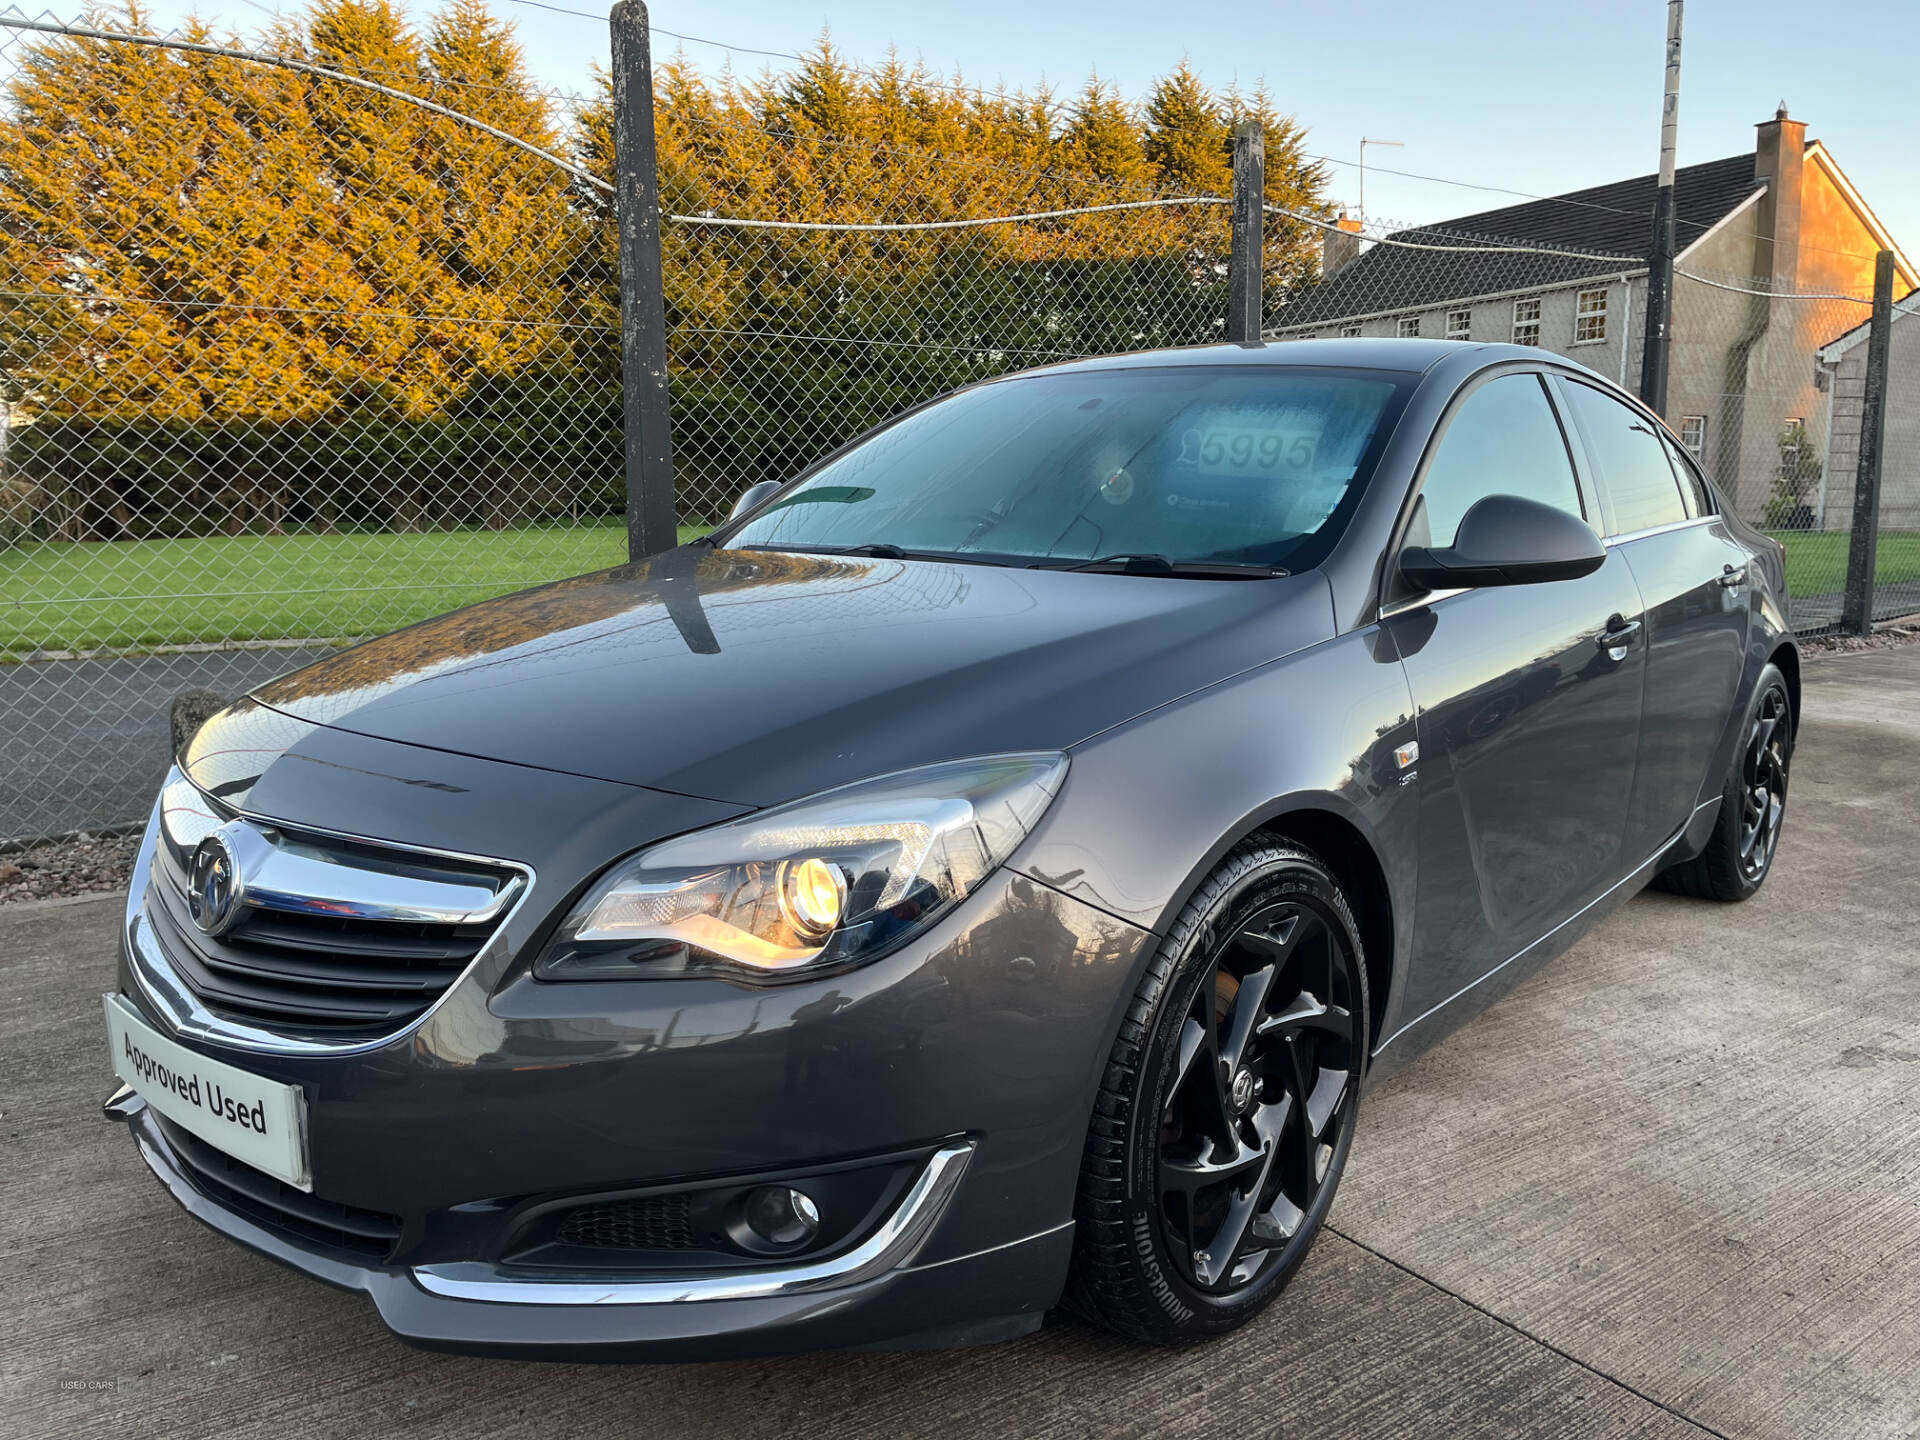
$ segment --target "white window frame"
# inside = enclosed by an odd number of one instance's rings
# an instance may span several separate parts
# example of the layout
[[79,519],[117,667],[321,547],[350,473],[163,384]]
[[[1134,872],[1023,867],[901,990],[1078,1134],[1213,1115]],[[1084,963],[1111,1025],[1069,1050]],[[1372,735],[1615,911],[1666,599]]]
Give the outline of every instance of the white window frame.
[[1472,310],[1468,308],[1449,310],[1445,315],[1445,338],[1449,340],[1468,341],[1471,337]]
[[1341,327],[1340,338],[1359,338],[1362,334],[1362,328],[1358,323]]
[[[1515,299],[1512,304],[1511,344],[1539,346],[1541,342],[1541,323],[1542,301],[1538,296]],[[1531,314],[1523,316],[1523,307],[1531,307]]]
[[1706,415],[1683,415],[1678,430],[1681,446],[1697,460],[1703,460],[1708,421]]
[[1573,345],[1603,344],[1607,340],[1608,291],[1606,287],[1579,290],[1576,295]]
[[1396,338],[1420,338],[1421,328],[1421,316],[1415,315],[1398,317],[1396,321]]

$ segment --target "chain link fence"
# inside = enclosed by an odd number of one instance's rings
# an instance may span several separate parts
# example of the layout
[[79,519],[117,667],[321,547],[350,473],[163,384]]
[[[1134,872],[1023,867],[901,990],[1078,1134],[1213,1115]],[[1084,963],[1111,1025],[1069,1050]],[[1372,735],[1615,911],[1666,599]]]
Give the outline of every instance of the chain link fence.
[[[349,643],[480,599],[619,563],[628,558],[619,268],[610,102],[531,86],[503,31],[477,7],[452,9],[419,34],[365,23],[371,10],[319,8],[305,22],[283,21],[251,53],[198,27],[161,38],[0,26],[0,844],[139,823],[167,757],[167,706],[187,689],[232,695]],[[1021,146],[940,145],[937,133],[851,140],[803,110],[754,115],[711,104],[666,72],[655,115],[673,450],[682,538],[718,522],[748,485],[788,475],[893,414],[970,380],[1059,360],[1225,338],[1230,286],[1230,196],[1184,193],[1137,169],[1036,162]],[[1864,304],[1851,295],[1753,296],[1749,282],[1683,279],[1675,308],[1673,423],[1746,516],[1787,537],[1798,624],[1833,624],[1844,587],[1865,369]],[[1267,204],[1262,262],[1268,336],[1403,335],[1540,344],[1633,388],[1638,379],[1646,264],[1632,252],[1357,222],[1315,209]],[[1899,387],[1920,381],[1920,322],[1895,326],[1878,601],[1882,614],[1920,606],[1920,432]]]
[[536,153],[570,144],[581,103],[503,74],[500,32],[477,13],[449,12],[425,35],[282,28],[273,51],[313,70],[207,53],[219,38],[192,28],[155,45],[0,27],[0,657],[0,840],[137,823],[165,762],[168,702],[187,688],[233,694],[342,645],[489,596],[625,559],[617,282],[580,179]]
[[1098,354],[1222,339],[1228,287],[1228,212],[1223,198],[1178,196],[1082,171],[1000,164],[908,147],[854,143],[802,129],[695,120],[667,113],[659,137],[675,479],[682,518],[704,526],[719,522],[742,491],[763,479],[782,479],[885,419],[942,392],[998,373]]

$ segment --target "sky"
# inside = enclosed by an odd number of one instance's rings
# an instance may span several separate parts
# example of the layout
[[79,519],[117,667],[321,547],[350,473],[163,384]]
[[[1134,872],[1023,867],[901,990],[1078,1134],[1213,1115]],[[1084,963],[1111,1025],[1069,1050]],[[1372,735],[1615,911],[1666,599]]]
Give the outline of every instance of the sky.
[[[1308,129],[1308,151],[1329,157],[1334,200],[1355,205],[1360,138],[1400,140],[1405,148],[1367,148],[1366,210],[1377,220],[1425,224],[1518,201],[1444,180],[1550,195],[1657,169],[1667,4],[1662,0],[1600,0],[1579,5],[1538,0],[1373,0],[1364,6],[1317,1],[1202,8],[1131,0],[981,0],[953,3],[864,0],[656,0],[650,7],[657,55],[681,46],[701,67],[752,73],[779,60],[671,38],[661,29],[767,51],[804,51],[826,31],[851,60],[874,63],[895,47],[903,57],[979,83],[1030,86],[1046,81],[1068,97],[1095,71],[1135,99],[1184,55],[1212,86],[1265,81],[1279,106]],[[1687,6],[1678,149],[1682,166],[1752,150],[1754,128],[1783,100],[1838,161],[1905,251],[1920,256],[1920,187],[1912,152],[1920,129],[1920,90],[1912,66],[1913,0],[1859,0],[1816,6],[1779,0],[1695,0]],[[552,0],[590,15],[563,14],[522,0],[490,0],[516,23],[532,69],[545,84],[579,91],[609,48],[599,0]],[[246,30],[263,20],[262,0],[199,0],[199,13]],[[187,12],[189,4],[160,0],[152,8],[160,24]]]

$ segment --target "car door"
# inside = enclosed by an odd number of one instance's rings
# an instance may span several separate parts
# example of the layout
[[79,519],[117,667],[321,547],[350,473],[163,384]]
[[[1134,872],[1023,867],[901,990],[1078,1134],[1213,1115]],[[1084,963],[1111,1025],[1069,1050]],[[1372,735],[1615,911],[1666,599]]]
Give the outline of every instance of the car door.
[[[1612,886],[1628,863],[1621,849],[1639,737],[1644,662],[1638,590],[1624,557],[1610,552],[1602,567],[1581,579],[1391,598],[1384,623],[1400,652],[1416,707],[1420,834],[1413,959],[1404,1014],[1417,1018],[1498,968]],[[1466,509],[1485,495],[1508,492],[1559,506],[1599,528],[1600,517],[1577,477],[1570,440],[1541,374],[1529,369],[1498,374],[1459,397],[1427,454],[1404,544],[1447,545]]]
[[1679,455],[1657,423],[1596,386],[1564,376],[1558,381],[1595,472],[1609,547],[1627,560],[1645,608],[1646,676],[1639,751],[1625,829],[1629,860],[1638,862],[1663,849],[1690,817],[1694,806],[1718,793],[1721,743],[1728,730],[1742,669],[1750,605],[1749,552],[1729,530],[1704,482]]

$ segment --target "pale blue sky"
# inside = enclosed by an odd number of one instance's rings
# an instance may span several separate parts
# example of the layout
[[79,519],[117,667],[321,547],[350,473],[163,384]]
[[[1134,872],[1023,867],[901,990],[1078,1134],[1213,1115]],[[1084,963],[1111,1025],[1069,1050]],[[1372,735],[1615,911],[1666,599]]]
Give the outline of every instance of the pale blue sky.
[[[1666,7],[1664,0],[1602,0],[1579,5],[1519,0],[1375,0],[1375,4],[1277,3],[1208,7],[1127,0],[997,0],[906,4],[867,0],[654,0],[655,25],[748,48],[804,50],[826,26],[852,60],[876,62],[889,47],[975,82],[1027,85],[1044,80],[1071,94],[1094,68],[1135,97],[1184,53],[1210,84],[1265,80],[1278,102],[1308,128],[1310,150],[1352,162],[1362,135],[1405,141],[1403,150],[1369,150],[1368,209],[1375,217],[1422,223],[1509,203],[1510,197],[1387,175],[1375,165],[1546,195],[1656,169]],[[1752,149],[1754,123],[1770,116],[1781,98],[1822,139],[1908,253],[1920,251],[1920,168],[1912,157],[1920,120],[1913,0],[1859,0],[1810,6],[1802,0],[1694,0],[1687,8],[1679,150],[1682,165]],[[492,0],[516,21],[532,66],[545,83],[576,90],[608,51],[605,22],[531,7],[520,0]],[[200,11],[249,29],[262,15],[248,0],[200,0]],[[1354,200],[1354,166],[1333,166],[1334,197]],[[690,43],[688,56],[717,69],[729,52]],[[736,52],[737,70],[782,63]],[[187,4],[161,0],[155,18],[185,13]],[[596,0],[554,0],[575,10],[602,12]],[[681,42],[657,35],[657,51]]]

